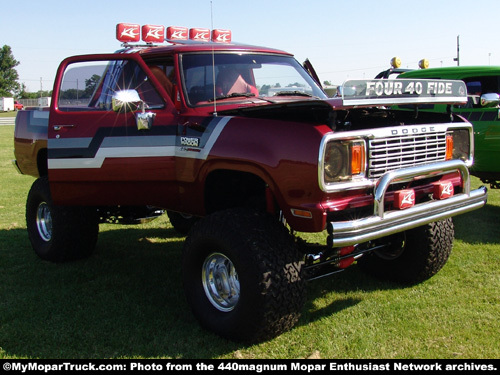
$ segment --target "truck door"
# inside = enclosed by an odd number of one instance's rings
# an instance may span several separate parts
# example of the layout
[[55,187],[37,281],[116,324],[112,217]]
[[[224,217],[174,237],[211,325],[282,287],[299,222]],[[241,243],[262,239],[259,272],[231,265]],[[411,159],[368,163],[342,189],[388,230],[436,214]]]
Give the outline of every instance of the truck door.
[[[170,181],[175,178],[174,162],[176,125],[173,105],[163,89],[158,87],[158,79],[152,79],[145,72],[151,73],[139,56],[131,55],[97,55],[89,57],[69,58],[62,63],[58,71],[49,120],[48,159],[49,179],[55,204],[109,205],[127,205],[160,204],[153,198],[164,195]],[[146,128],[137,126],[136,116],[141,110],[152,113],[152,126]],[[139,96],[140,101],[127,102],[126,107],[113,107],[117,94]],[[155,194],[163,190],[163,194]]]

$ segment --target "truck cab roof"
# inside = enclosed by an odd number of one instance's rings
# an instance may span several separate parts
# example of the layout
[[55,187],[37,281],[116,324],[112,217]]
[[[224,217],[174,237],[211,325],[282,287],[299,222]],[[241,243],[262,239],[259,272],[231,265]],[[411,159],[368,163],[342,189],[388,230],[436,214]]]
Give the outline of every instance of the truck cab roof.
[[193,42],[195,43],[190,43],[150,46],[127,46],[116,52],[125,53],[131,53],[136,52],[145,56],[178,53],[207,52],[220,52],[231,51],[262,53],[276,54],[293,56],[293,54],[277,49],[259,46],[233,43],[228,44],[212,43],[207,43]]

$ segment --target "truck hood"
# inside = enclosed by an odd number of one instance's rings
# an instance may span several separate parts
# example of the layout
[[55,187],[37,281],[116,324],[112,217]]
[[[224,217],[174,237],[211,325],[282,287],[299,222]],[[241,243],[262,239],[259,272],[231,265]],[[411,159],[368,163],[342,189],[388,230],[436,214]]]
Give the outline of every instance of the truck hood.
[[[460,81],[430,81],[420,80],[416,81],[404,80],[393,81],[387,80],[374,80],[372,81],[350,81],[343,88],[350,88],[342,96],[323,100],[317,99],[307,99],[260,105],[247,106],[226,110],[218,111],[218,115],[227,116],[235,116],[282,121],[297,122],[315,125],[326,125],[336,131],[354,130],[392,126],[439,123],[450,121],[450,115],[445,113],[441,114],[398,109],[394,106],[403,105],[413,108],[425,104],[448,103],[448,104],[465,102],[467,98],[465,84]],[[412,86],[419,88],[419,92],[405,92],[403,88]],[[464,121],[453,114],[451,121]],[[401,93],[394,92],[399,86]]]
[[386,108],[399,105],[409,105],[418,106],[424,104],[455,104],[467,102],[467,90],[464,82],[449,80],[401,79],[394,80],[383,79],[375,80],[351,80],[344,83],[341,88],[342,96],[328,99],[320,100],[314,98],[296,101],[288,101],[263,105],[244,107],[218,112],[223,115],[230,115],[281,120],[319,124],[331,123],[336,111],[345,112],[353,109]]
[[290,101],[278,103],[247,107],[242,107],[234,109],[218,111],[218,115],[229,116],[236,116],[254,118],[259,118],[275,120],[312,123],[317,124],[322,124],[327,123],[331,115],[333,109],[342,104],[342,100],[340,98],[336,99],[322,100],[313,99],[294,101]]

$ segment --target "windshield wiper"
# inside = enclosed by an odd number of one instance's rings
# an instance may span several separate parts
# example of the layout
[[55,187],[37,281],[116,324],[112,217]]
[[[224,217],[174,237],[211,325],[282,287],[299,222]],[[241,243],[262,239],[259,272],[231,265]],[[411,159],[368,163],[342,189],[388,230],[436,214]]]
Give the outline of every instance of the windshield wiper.
[[277,92],[274,96],[302,96],[313,97],[313,95],[301,91],[297,91],[295,90],[293,91],[281,91]]
[[214,98],[216,99],[210,99],[207,101],[212,102],[215,100],[221,100],[229,98],[242,97],[253,97],[256,95],[253,93],[235,93],[237,92],[227,95],[223,95],[216,97]]

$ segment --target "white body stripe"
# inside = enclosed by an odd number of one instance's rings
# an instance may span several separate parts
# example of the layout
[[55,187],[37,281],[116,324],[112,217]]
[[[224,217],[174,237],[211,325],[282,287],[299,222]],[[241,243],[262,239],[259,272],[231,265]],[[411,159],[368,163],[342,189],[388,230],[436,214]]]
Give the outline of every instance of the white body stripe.
[[223,117],[218,123],[210,135],[205,145],[205,147],[201,148],[199,152],[197,151],[191,151],[183,147],[177,147],[177,151],[176,156],[206,160],[213,146],[226,125],[232,117]]
[[[200,159],[205,160],[208,156],[216,141],[231,117],[225,117],[219,120],[212,132],[203,148],[190,149],[183,146],[176,146],[176,136],[161,136],[139,137],[113,137],[105,138],[96,154],[94,158],[74,158],[48,159],[48,169],[88,169],[101,168],[106,158],[131,158],[154,157],[171,157],[175,156],[180,157]],[[91,138],[82,138],[81,141],[77,140],[52,140],[48,147],[57,148],[66,148],[68,143],[86,145],[90,144]],[[126,139],[125,143],[122,142]]]
[[77,147],[85,148],[89,147],[90,144],[92,140],[92,138],[65,139],[59,138],[61,139],[49,139],[48,142],[48,147],[52,149],[60,149],[73,147],[74,148],[79,148]]
[[169,156],[175,156],[175,146],[165,146],[163,147],[127,147],[105,148],[100,148],[94,158],[60,159],[48,159],[48,165],[49,169],[74,169],[101,168],[106,158],[131,158]]

